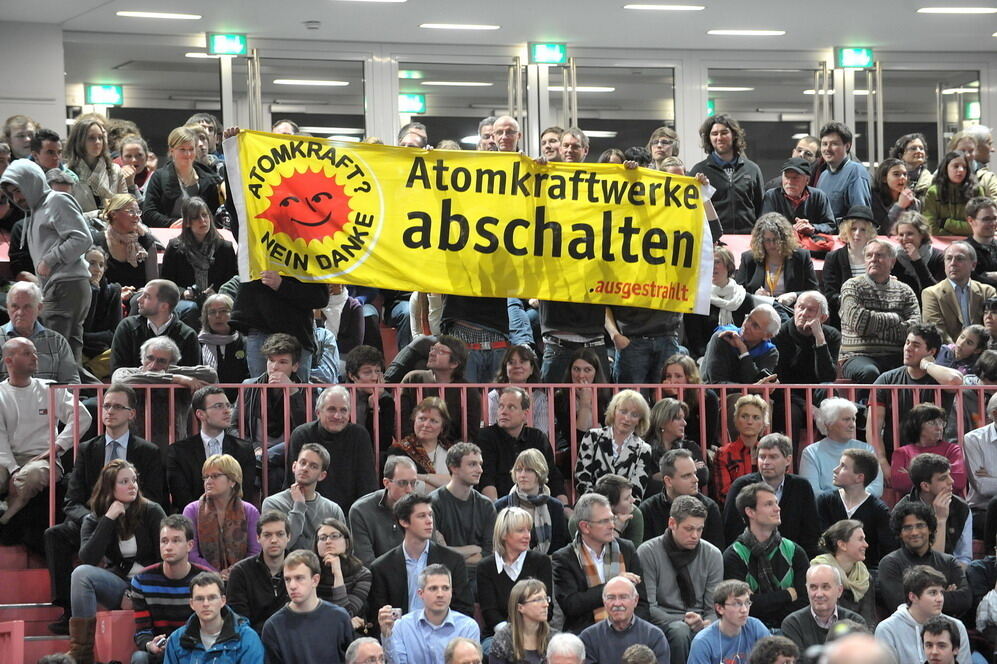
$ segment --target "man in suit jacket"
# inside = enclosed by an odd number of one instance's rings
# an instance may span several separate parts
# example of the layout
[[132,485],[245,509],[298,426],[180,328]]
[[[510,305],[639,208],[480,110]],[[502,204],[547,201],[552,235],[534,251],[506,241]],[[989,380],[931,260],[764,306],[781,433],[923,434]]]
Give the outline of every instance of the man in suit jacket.
[[553,574],[556,600],[564,615],[564,631],[579,634],[586,628],[607,617],[602,598],[603,585],[615,576],[623,575],[636,585],[639,597],[636,614],[647,621],[651,619],[641,563],[632,542],[616,536],[611,505],[606,497],[599,494],[589,493],[580,497],[575,506],[575,515],[578,519],[578,533],[573,542],[555,552],[552,557]]
[[203,492],[202,467],[208,456],[215,454],[229,454],[238,461],[243,475],[243,500],[258,505],[259,497],[254,450],[250,443],[225,432],[231,419],[232,405],[223,389],[214,385],[209,385],[201,388],[193,394],[191,407],[200,425],[200,433],[178,441],[169,447],[167,458],[167,478],[172,501],[176,511],[182,511],[189,503],[198,499]]
[[953,343],[964,328],[972,324],[983,324],[983,305],[986,300],[997,295],[997,290],[992,286],[970,279],[977,263],[976,250],[966,241],[956,241],[949,245],[944,252],[944,266],[946,279],[930,287],[924,289],[922,293],[923,321],[937,326],[943,337],[943,343]]
[[792,456],[792,445],[788,437],[781,434],[767,434],[758,443],[758,472],[739,477],[732,485],[726,500],[723,515],[725,539],[729,547],[744,530],[746,525],[736,506],[737,495],[743,487],[759,482],[766,482],[776,492],[782,516],[782,521],[779,530],[780,534],[803,547],[809,557],[818,556],[817,543],[820,532],[816,503],[812,487],[806,479],[786,472],[790,464]]
[[[396,520],[405,532],[402,544],[379,557],[371,565],[372,580],[368,603],[368,620],[376,626],[378,613],[384,606],[401,609],[403,615],[413,610],[424,608],[417,592],[419,573],[428,565],[443,564],[450,570],[452,578],[452,609],[466,615],[474,615],[474,597],[467,579],[466,566],[462,555],[432,541],[434,529],[432,503],[428,497],[412,493],[396,501],[393,510]],[[415,565],[409,566],[407,561],[414,561]]]
[[87,505],[102,468],[110,459],[123,457],[136,467],[143,496],[162,505],[168,504],[165,488],[165,474],[158,446],[130,433],[129,428],[136,415],[137,398],[133,389],[123,384],[112,384],[105,392],[100,412],[106,433],[80,444],[64,500],[65,521],[46,530],[44,535],[46,556],[52,587],[53,604],[64,609],[64,616],[49,626],[55,633],[68,633],[70,582],[74,557],[80,549],[80,531],[82,520],[90,511]]

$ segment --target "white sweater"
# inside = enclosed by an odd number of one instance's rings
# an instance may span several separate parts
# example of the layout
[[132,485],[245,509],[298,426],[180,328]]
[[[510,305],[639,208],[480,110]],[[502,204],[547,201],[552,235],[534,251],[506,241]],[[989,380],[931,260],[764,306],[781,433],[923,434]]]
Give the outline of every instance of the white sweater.
[[[15,387],[7,380],[0,382],[0,464],[8,469],[12,474],[29,460],[49,449],[49,386],[53,381],[32,378],[30,384],[24,387]],[[68,450],[73,444],[78,419],[73,414],[73,396],[68,390],[58,390],[56,397],[58,419],[66,425],[56,437],[56,443],[61,451]],[[91,422],[90,413],[79,403],[78,430],[86,432]]]

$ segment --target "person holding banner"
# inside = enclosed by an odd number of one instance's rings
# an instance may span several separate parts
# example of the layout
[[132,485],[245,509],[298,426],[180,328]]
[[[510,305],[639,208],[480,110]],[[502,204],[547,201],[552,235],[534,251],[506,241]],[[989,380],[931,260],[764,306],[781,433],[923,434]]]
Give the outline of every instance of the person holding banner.
[[617,393],[609,403],[606,412],[606,426],[601,429],[592,429],[581,439],[575,471],[576,493],[583,494],[591,492],[598,478],[608,473],[618,474],[629,480],[633,486],[633,497],[637,503],[644,497],[650,477],[655,472],[651,448],[642,438],[649,425],[649,406],[639,392],[627,389]]

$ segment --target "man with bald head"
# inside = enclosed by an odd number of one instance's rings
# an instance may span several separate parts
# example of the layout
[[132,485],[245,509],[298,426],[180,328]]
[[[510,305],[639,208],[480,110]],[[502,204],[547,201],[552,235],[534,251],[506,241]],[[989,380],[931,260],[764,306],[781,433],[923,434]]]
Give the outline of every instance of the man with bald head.
[[789,638],[804,652],[811,646],[825,643],[829,629],[838,621],[846,619],[852,620],[862,625],[867,625],[866,620],[859,614],[839,606],[838,601],[843,593],[843,582],[838,569],[826,564],[818,564],[810,566],[806,575],[806,585],[809,601],[807,606],[791,613],[782,621],[781,627],[783,635]]
[[[34,343],[22,336],[5,341],[2,348],[2,359],[8,378],[0,383],[0,494],[6,493],[6,509],[0,517],[0,528],[5,528],[11,520],[29,501],[48,487],[50,468],[49,400],[48,387],[53,382],[33,377],[38,367],[38,356]],[[80,407],[78,418],[74,417],[73,396],[69,391],[59,391],[56,398],[59,420],[65,425],[54,441],[59,455],[72,447],[77,430],[86,431],[92,419],[86,409]],[[56,480],[62,476],[61,466],[56,465]]]
[[654,651],[658,664],[667,664],[670,660],[670,651],[668,643],[661,629],[649,622],[635,615],[639,596],[635,584],[626,576],[620,575],[608,580],[603,587],[602,594],[603,604],[607,618],[588,627],[580,633],[580,637],[585,646],[585,664],[614,664],[621,661],[624,651],[630,646],[636,644],[644,644]]
[[506,115],[498,117],[493,124],[492,129],[492,134],[497,150],[501,152],[517,152],[519,149],[519,144],[522,136],[519,124],[513,117]]

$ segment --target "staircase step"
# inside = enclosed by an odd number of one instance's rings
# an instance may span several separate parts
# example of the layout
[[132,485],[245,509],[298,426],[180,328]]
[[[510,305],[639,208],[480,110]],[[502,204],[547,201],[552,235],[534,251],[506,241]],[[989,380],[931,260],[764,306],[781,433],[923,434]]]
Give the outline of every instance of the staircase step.
[[39,556],[31,552],[24,546],[18,545],[16,546],[0,546],[0,569],[45,568],[46,564],[44,557]]
[[23,604],[27,603],[36,604],[47,603],[51,601],[51,590],[48,569],[29,568],[27,569],[0,569],[0,605],[9,604]]
[[0,605],[0,622],[12,620],[22,620],[25,624],[25,636],[49,636],[48,624],[58,619],[62,614],[62,608],[48,603],[28,603],[26,604],[12,604]]
[[46,655],[58,653],[63,653],[69,651],[69,637],[65,636],[50,636],[26,636],[24,640],[24,664],[35,664],[38,659]]

